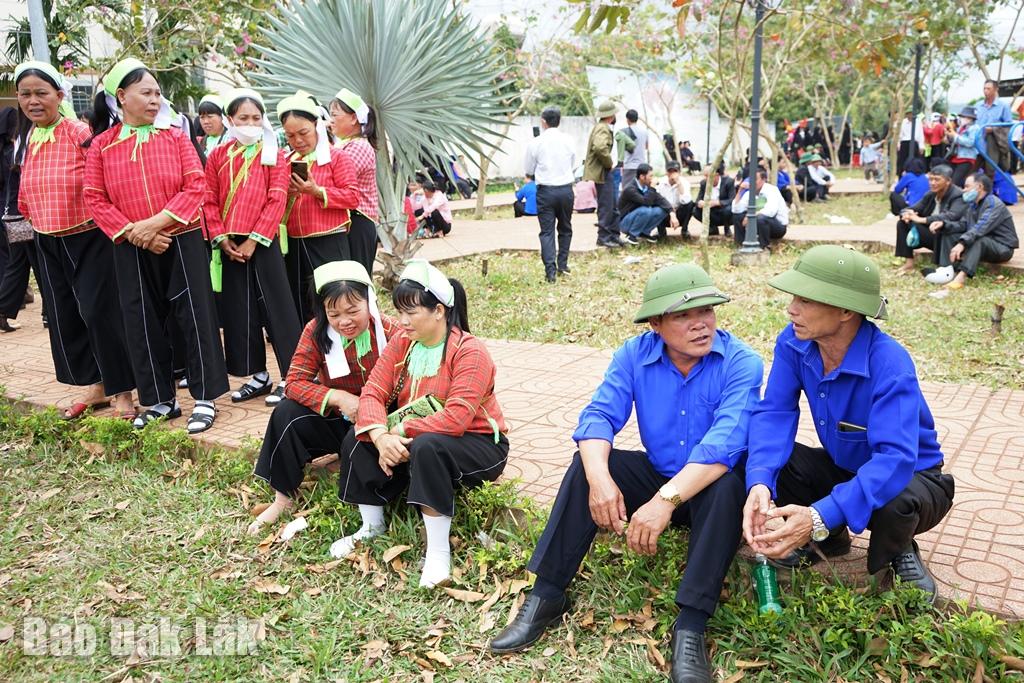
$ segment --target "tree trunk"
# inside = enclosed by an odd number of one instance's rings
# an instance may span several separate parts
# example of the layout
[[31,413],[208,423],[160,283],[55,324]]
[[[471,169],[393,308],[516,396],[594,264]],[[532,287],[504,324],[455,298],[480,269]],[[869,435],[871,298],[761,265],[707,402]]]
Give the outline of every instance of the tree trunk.
[[[709,168],[705,176],[705,190],[704,195],[699,195],[697,199],[702,200],[704,196],[710,193],[714,171],[722,164],[726,151],[732,143],[736,126],[736,120],[733,116],[730,120],[726,138]],[[703,269],[710,274],[711,270],[708,242],[711,209],[706,203],[702,210],[701,231],[699,237],[699,248]]]
[[487,177],[491,158],[482,152],[480,158],[479,166],[480,172],[480,177],[478,183],[476,202],[474,213],[474,220],[481,220],[484,218],[485,204],[485,200],[487,185]]

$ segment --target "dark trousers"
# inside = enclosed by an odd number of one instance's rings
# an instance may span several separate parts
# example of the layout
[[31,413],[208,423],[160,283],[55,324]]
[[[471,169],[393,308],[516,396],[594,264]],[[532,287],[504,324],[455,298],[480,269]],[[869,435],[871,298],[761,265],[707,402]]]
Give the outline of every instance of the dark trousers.
[[[757,231],[758,241],[761,248],[765,248],[769,246],[771,240],[775,240],[782,239],[785,235],[787,230],[787,226],[782,224],[776,217],[759,216],[757,218]],[[743,218],[747,216],[744,212],[743,214],[734,214],[734,240],[737,245],[741,247],[745,240],[746,227],[742,225]]]
[[[19,311],[24,304],[29,281],[30,269],[34,272],[37,283],[41,281],[41,276],[38,270],[36,248],[33,241],[9,243],[9,255],[6,267],[0,278],[0,316],[10,319],[16,319]],[[0,225],[1,229],[6,233],[4,226]]]
[[958,163],[952,164],[953,170],[953,176],[952,181],[954,184],[962,189],[964,187],[967,177],[977,169],[977,162],[967,162],[965,163]]
[[817,183],[808,179],[799,191],[801,198],[804,202],[808,202],[823,199],[827,197],[828,187],[825,185]]
[[175,399],[171,342],[165,334],[171,317],[183,333],[190,394],[197,400],[214,400],[229,389],[222,344],[215,314],[206,245],[200,230],[192,230],[172,237],[170,246],[162,255],[140,249],[126,241],[114,246],[119,298],[123,314],[126,340],[141,405],[150,406]]
[[890,206],[890,210],[893,215],[899,216],[902,210],[908,208],[908,203],[905,196],[902,194],[894,192],[890,192],[889,196]]
[[35,239],[44,309],[47,316],[51,350],[57,380],[64,384],[84,386],[102,382],[107,396],[130,391],[136,386],[127,348],[121,310],[118,304],[118,288],[114,270],[114,246],[108,237],[97,228],[65,237],[56,237],[35,233]]
[[446,235],[450,233],[452,226],[443,216],[440,210],[436,209],[429,214],[424,215],[424,209],[416,209],[415,216],[423,218],[424,223],[424,227],[429,233],[434,234],[440,233]]
[[[239,263],[223,255],[222,263],[223,337],[227,371],[233,376],[246,376],[267,370],[266,348],[264,340],[263,327],[268,330],[281,378],[286,375],[302,330],[289,286],[287,273],[277,237],[270,246],[257,245],[252,257],[246,262]],[[248,238],[236,236],[237,244],[244,244]]]
[[941,163],[944,163],[944,158],[948,148],[945,143],[932,144],[929,159],[929,167],[931,168]]
[[[723,233],[728,234],[733,222],[732,217],[731,207],[727,206],[718,206],[710,208],[709,231],[709,235],[715,236],[719,234],[719,227],[723,227]],[[703,209],[695,206],[693,210],[693,216],[697,221],[702,222],[703,218]]]
[[[991,130],[987,130],[984,134],[986,149],[989,158],[991,158],[999,168],[1005,171],[1009,168],[1009,162],[1011,153],[1009,149],[1008,128],[1004,127],[1000,127]],[[990,177],[995,177],[995,170],[989,162],[985,161],[984,163],[987,172]]]
[[[931,529],[941,521],[951,508],[955,490],[954,477],[942,473],[939,467],[915,473],[906,489],[872,513],[867,527],[871,532],[867,560],[869,573],[873,574],[885,567],[897,556],[911,546],[914,537]],[[786,466],[781,470],[777,482],[776,504],[781,507],[790,504],[809,505],[830,494],[834,487],[853,478],[854,474],[838,467],[823,448],[814,448],[796,443]]]
[[920,243],[919,247],[927,248],[935,252],[934,257],[938,263],[937,242],[934,234],[930,232],[927,224],[919,224],[911,223],[901,220],[897,220],[897,233],[895,249],[895,254],[897,257],[912,258],[915,250],[907,246],[906,239],[911,227],[916,226],[919,237]]
[[618,221],[615,201],[616,189],[615,184],[608,173],[605,182],[595,183],[597,198],[597,241],[599,245],[611,242],[618,243]]
[[[965,248],[960,261],[954,264],[955,270],[964,273],[971,278],[975,276],[979,263],[983,261],[991,263],[1004,263],[1012,258],[1014,250],[990,237],[984,236],[975,240],[970,246]],[[939,233],[940,239],[939,253],[941,265],[949,265],[949,252],[957,243],[963,233],[953,233],[947,234],[943,231]]]
[[788,186],[779,188],[780,194],[787,206],[791,206],[793,202],[793,196],[792,189]]
[[331,414],[324,416],[293,400],[285,398],[275,408],[268,423],[262,447],[254,469],[254,475],[266,481],[272,488],[294,498],[304,478],[304,470],[307,463],[316,458],[325,455],[342,452],[343,441],[352,429],[352,424],[341,415]]
[[[684,573],[676,594],[676,603],[712,614],[716,609],[725,576],[739,545],[745,492],[743,477],[737,470],[726,473],[676,510],[671,522],[691,528]],[[581,459],[577,451],[563,479],[544,531],[527,568],[548,582],[565,589],[569,585],[590,548],[598,530],[589,509],[589,486]],[[644,452],[612,449],[608,464],[610,474],[623,495],[628,517],[652,498],[669,479],[655,470]]]
[[[539,185],[537,189],[537,207],[540,230],[539,236],[541,248],[541,256],[546,275],[553,276],[557,270],[561,271],[568,267],[569,252],[572,238],[572,213],[574,201],[574,195],[571,184],[559,186]],[[557,251],[556,248],[556,231],[557,233]]]
[[897,162],[897,170],[896,177],[902,176],[908,162],[913,158],[920,156],[920,150],[914,141],[906,140],[908,141],[900,141]]
[[351,260],[351,251],[347,233],[334,233],[329,235],[301,238],[289,237],[289,251],[285,258],[289,286],[291,290],[294,303],[299,316],[300,325],[312,319],[315,302],[315,293],[313,289],[312,273],[316,268],[329,262]]
[[409,447],[409,461],[393,468],[393,475],[389,478],[380,467],[378,451],[372,444],[357,440],[353,431],[344,438],[341,453],[339,483],[339,498],[344,502],[355,504],[383,505],[397,498],[408,488],[407,500],[410,505],[424,505],[446,516],[454,516],[456,487],[475,487],[486,481],[495,481],[504,470],[509,450],[508,441],[503,434],[496,445],[493,434],[465,433],[460,437],[427,433],[415,437]]
[[[695,205],[692,201],[687,203],[678,205],[674,210],[676,216],[680,226],[681,237],[685,239],[689,238],[688,229],[688,225],[693,213]],[[670,218],[667,216],[657,227],[659,238],[663,238],[667,237],[667,230],[670,224]]]
[[363,265],[366,269],[368,274],[372,275],[378,240],[376,226],[372,220],[358,211],[350,211],[351,222],[348,234],[348,238],[351,255],[351,259]]

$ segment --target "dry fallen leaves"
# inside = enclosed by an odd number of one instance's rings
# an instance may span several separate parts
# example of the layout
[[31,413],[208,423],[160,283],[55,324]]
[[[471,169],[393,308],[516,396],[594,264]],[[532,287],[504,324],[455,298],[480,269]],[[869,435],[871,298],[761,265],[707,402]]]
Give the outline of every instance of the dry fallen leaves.
[[290,586],[280,584],[270,580],[257,578],[250,585],[255,592],[269,594],[286,595],[290,590]]
[[383,553],[382,560],[386,565],[406,551],[411,549],[411,546],[405,545],[397,545],[389,548]]
[[488,595],[475,591],[470,591],[445,587],[444,590],[448,595],[457,600],[468,603],[478,602],[485,599]]
[[0,628],[0,642],[5,642],[11,640],[14,636],[15,630],[14,626],[8,625],[2,625]]
[[447,667],[453,666],[452,660],[444,653],[439,650],[433,650],[426,654],[427,658]]

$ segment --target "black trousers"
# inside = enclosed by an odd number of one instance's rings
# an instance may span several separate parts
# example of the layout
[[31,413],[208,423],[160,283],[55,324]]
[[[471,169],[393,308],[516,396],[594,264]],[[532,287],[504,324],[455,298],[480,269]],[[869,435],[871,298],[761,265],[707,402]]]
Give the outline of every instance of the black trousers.
[[[726,473],[676,510],[671,522],[690,527],[690,536],[684,572],[676,594],[676,603],[712,614],[716,609],[725,576],[739,545],[745,492],[743,477],[737,470]],[[590,548],[598,529],[589,510],[589,487],[581,458],[577,451],[563,479],[544,531],[527,568],[543,579],[564,589],[569,585]],[[655,470],[644,452],[612,449],[608,463],[610,474],[623,495],[628,517],[652,498],[669,479]]]
[[142,250],[126,241],[114,246],[119,298],[123,314],[126,339],[141,406],[150,406],[175,399],[171,341],[167,336],[168,321],[172,318],[183,334],[190,394],[197,400],[214,400],[229,389],[222,344],[214,310],[207,250],[200,230],[191,230],[171,238],[171,244],[163,254]]
[[921,151],[915,141],[905,140],[907,141],[900,141],[897,162],[897,177],[902,176],[908,162],[913,158],[919,157]]
[[616,188],[609,171],[604,182],[595,183],[597,198],[597,241],[599,245],[609,242],[618,242],[619,231],[615,197]]
[[[567,268],[572,235],[572,213],[574,201],[574,195],[571,184],[558,186],[538,185],[536,194],[538,218],[540,229],[539,235],[542,261],[544,265],[546,275],[553,276],[557,271]],[[556,248],[556,231],[557,233],[557,251]]]
[[[911,546],[914,537],[931,529],[939,523],[951,509],[955,491],[955,483],[952,476],[942,473],[940,466],[915,473],[906,489],[894,498],[873,512],[867,527],[871,531],[867,561],[869,573],[873,574],[884,568],[897,556]],[[853,478],[854,474],[838,467],[823,448],[814,448],[797,443],[785,467],[781,470],[777,482],[776,504],[781,507],[788,504],[809,505],[830,494],[834,487]]]
[[509,450],[508,439],[502,434],[497,445],[492,434],[466,433],[459,437],[437,434],[423,434],[415,437],[409,447],[409,461],[391,469],[394,476],[388,477],[380,467],[378,451],[372,444],[357,440],[351,431],[343,441],[340,460],[339,497],[343,502],[354,504],[383,505],[397,498],[408,488],[407,500],[410,505],[424,505],[446,516],[454,516],[456,487],[475,487],[486,481],[495,481],[504,470]]
[[102,382],[107,396],[132,391],[135,383],[126,343],[125,330],[117,296],[118,288],[114,270],[114,246],[108,237],[97,228],[65,237],[57,237],[36,233],[35,240],[44,308],[47,316],[51,350],[57,380],[64,384],[84,386]]
[[977,167],[977,162],[967,162],[965,163],[956,163],[952,164],[953,170],[953,176],[952,180],[954,184],[962,189],[964,187],[967,177],[973,173]]
[[[257,245],[249,261],[241,263],[222,256],[223,335],[227,372],[235,376],[246,376],[267,370],[266,349],[264,341],[263,328],[268,330],[281,378],[286,375],[302,330],[288,283],[288,278],[278,239],[269,246]],[[244,244],[248,238],[235,236],[237,244]]]
[[[680,226],[681,236],[684,239],[689,238],[688,229],[688,225],[693,213],[695,205],[692,201],[687,203],[678,205],[674,210],[675,214]],[[659,238],[663,238],[667,237],[667,230],[670,224],[670,218],[667,216],[657,227]]]
[[436,209],[429,214],[424,215],[424,209],[416,209],[414,215],[423,218],[424,222],[424,228],[432,234],[441,233],[445,235],[450,233],[452,226],[443,216],[440,210]]
[[340,415],[330,414],[326,417],[291,399],[285,398],[275,408],[268,423],[261,450],[254,469],[254,475],[266,481],[272,488],[291,497],[295,497],[304,478],[305,465],[315,458],[334,453],[341,453],[343,441],[352,429],[352,424]]
[[[970,246],[965,248],[960,261],[953,264],[956,271],[963,272],[969,277],[974,278],[979,264],[983,261],[990,263],[1004,263],[1012,258],[1014,250],[990,237],[984,236],[973,242]],[[948,233],[944,231],[939,233],[939,252],[941,265],[949,265],[949,252],[956,245],[963,233]]]
[[315,303],[315,294],[313,286],[312,274],[316,268],[329,262],[351,260],[351,252],[348,233],[334,233],[329,235],[301,238],[289,237],[289,250],[285,258],[286,271],[294,303],[301,325],[312,319]]
[[788,186],[779,188],[782,197],[787,206],[791,206],[793,202],[793,195],[792,190],[790,186]]
[[[710,208],[709,231],[709,235],[719,235],[719,227],[723,227],[723,233],[728,234],[729,230],[733,223],[732,216],[731,207],[727,206],[719,206]],[[703,221],[703,209],[694,205],[693,216],[699,223]]]
[[[30,269],[34,272],[37,283],[41,281],[41,277],[38,266],[36,247],[33,240],[9,244],[9,255],[5,269],[0,276],[0,316],[10,319],[16,319],[19,312],[24,303],[29,281]],[[0,228],[6,235],[6,228],[0,224]]]
[[348,238],[351,255],[351,259],[362,264],[366,269],[368,274],[372,275],[378,241],[376,225],[370,218],[357,211],[350,211],[351,222],[348,233]]
[[[759,216],[757,218],[757,229],[759,245],[763,248],[769,247],[771,240],[783,239],[787,231],[787,226],[782,224],[776,217]],[[745,240],[746,227],[742,225],[743,218],[746,217],[746,212],[741,214],[734,214],[734,240],[737,245],[742,245]]]
[[928,157],[930,169],[931,168],[944,162],[944,158],[948,148],[947,144],[943,143],[931,145],[929,157]]
[[929,231],[927,224],[914,224],[898,219],[896,228],[897,234],[895,249],[895,254],[897,257],[912,258],[915,251],[906,245],[906,238],[910,230],[911,226],[916,226],[920,241],[920,247],[931,249],[934,253],[934,258],[937,263],[939,260],[939,255],[937,251],[937,241],[934,234]]
[[805,202],[809,202],[827,197],[828,191],[828,186],[808,180],[802,187],[800,191],[801,199]]

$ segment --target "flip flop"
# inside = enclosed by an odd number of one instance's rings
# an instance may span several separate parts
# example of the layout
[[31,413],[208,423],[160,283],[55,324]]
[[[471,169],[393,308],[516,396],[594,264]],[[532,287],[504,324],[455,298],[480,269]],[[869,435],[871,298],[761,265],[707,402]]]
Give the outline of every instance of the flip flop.
[[137,412],[133,411],[130,412],[126,412],[115,415],[115,419],[123,420],[133,422],[137,416]]
[[82,402],[77,402],[65,409],[62,419],[67,420],[73,420],[77,419],[90,408],[97,409],[109,407],[111,403],[108,401],[103,401],[93,404],[89,404]]

